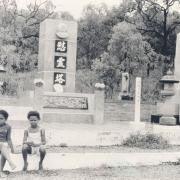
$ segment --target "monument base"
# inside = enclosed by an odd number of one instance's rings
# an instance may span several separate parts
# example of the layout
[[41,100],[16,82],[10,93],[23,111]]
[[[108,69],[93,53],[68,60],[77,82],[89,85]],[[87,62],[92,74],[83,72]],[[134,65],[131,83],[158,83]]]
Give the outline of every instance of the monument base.
[[176,125],[176,118],[172,116],[162,116],[160,119],[160,123],[159,121],[160,125]]
[[94,120],[93,115],[91,114],[71,114],[67,113],[69,114],[61,113],[43,113],[43,122],[54,123],[52,122],[61,123],[74,123],[79,124],[77,123],[93,124]]
[[[164,115],[160,114],[154,114],[152,115],[151,116],[151,123],[155,123],[159,124],[160,122],[160,118]],[[179,115],[175,115],[173,116],[176,120],[176,125],[180,125],[179,120]]]
[[126,100],[133,101],[133,97],[129,95],[122,95],[121,98],[121,100]]
[[120,100],[122,100],[133,101],[133,97],[130,93],[126,93],[120,92],[118,98]]

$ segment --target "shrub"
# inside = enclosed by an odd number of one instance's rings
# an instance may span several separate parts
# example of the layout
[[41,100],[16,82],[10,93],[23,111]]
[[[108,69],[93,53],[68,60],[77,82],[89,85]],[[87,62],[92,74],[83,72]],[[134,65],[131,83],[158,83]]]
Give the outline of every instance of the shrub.
[[60,143],[60,145],[59,146],[64,148],[69,146],[65,143]]
[[135,134],[132,134],[127,138],[123,141],[122,145],[130,147],[135,147],[151,149],[163,149],[169,147],[168,141],[161,136],[156,134],[148,133],[144,134],[140,134],[139,132]]

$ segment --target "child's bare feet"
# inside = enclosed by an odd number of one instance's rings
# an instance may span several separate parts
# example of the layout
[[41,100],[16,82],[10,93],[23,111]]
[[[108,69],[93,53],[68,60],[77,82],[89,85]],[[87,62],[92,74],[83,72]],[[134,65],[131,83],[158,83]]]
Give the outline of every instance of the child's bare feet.
[[39,170],[43,170],[43,166],[42,163],[39,163]]
[[26,163],[28,162],[24,163],[23,171],[27,171],[28,163]]

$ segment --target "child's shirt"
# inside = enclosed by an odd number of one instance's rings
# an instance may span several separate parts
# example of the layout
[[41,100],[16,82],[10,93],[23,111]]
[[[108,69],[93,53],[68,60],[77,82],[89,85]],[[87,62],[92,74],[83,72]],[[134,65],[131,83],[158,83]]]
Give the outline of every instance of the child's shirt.
[[10,134],[11,128],[8,124],[4,124],[0,126],[0,142],[7,142],[8,140],[8,135]]
[[45,139],[45,130],[40,128],[34,129],[30,128],[26,130],[25,131],[24,138],[24,142],[33,142],[35,144],[45,144],[46,140]]
[[39,129],[36,131],[34,131],[34,132],[29,129],[27,131],[27,141],[32,142],[36,144],[40,144],[42,141],[41,142],[42,136],[41,129]]

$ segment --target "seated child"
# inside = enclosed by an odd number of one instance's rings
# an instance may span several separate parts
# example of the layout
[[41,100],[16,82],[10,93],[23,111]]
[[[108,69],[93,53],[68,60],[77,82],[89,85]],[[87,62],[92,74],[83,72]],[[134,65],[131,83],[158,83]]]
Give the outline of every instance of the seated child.
[[9,147],[11,148],[11,152],[14,153],[14,150],[11,138],[11,128],[6,122],[8,118],[8,113],[4,110],[0,110],[0,152],[1,156],[0,169],[0,177],[4,177],[7,176],[3,173],[3,169],[5,165],[6,161],[7,160],[12,170],[16,168],[16,167],[12,160],[10,156]]
[[43,168],[43,161],[46,154],[45,146],[46,142],[45,135],[45,130],[40,128],[38,124],[40,120],[40,114],[36,111],[30,111],[27,116],[28,120],[29,120],[30,126],[28,129],[24,131],[24,135],[23,142],[22,152],[24,163],[23,171],[26,171],[28,166],[27,157],[28,154],[40,154],[39,169],[40,170],[44,169]]

